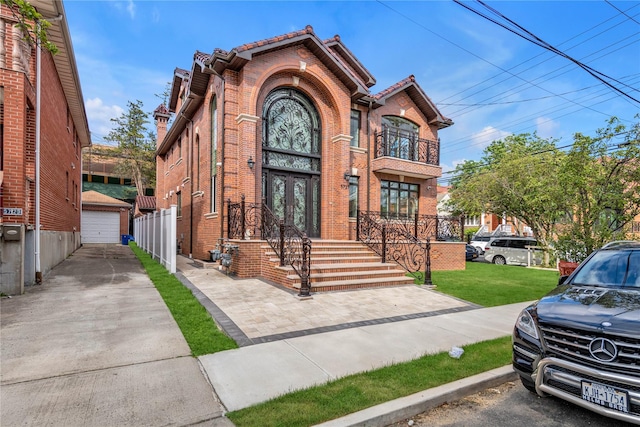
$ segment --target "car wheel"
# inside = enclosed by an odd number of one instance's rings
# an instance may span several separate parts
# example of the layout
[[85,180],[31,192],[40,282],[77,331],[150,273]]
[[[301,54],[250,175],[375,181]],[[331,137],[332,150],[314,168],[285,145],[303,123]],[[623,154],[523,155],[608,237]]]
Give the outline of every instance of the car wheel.
[[497,265],[506,265],[506,261],[504,257],[499,255],[498,255],[493,258],[492,262]]

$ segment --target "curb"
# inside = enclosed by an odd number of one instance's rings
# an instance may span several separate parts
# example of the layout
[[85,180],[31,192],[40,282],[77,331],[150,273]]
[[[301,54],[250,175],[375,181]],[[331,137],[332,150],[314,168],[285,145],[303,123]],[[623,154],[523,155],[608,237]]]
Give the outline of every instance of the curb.
[[315,426],[316,427],[383,427],[432,409],[447,402],[458,400],[472,394],[490,387],[494,387],[509,381],[517,380],[517,375],[513,370],[512,365],[506,365],[489,371],[426,390],[359,411]]

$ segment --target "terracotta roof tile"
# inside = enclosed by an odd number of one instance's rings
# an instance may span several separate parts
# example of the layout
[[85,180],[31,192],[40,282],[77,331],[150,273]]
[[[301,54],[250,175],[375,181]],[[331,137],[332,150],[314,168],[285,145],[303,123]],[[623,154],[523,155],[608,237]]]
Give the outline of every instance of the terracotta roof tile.
[[160,104],[154,111],[154,114],[160,114],[167,115],[171,113],[169,111],[164,104]]
[[156,200],[155,196],[136,196],[135,201],[136,205],[139,210],[155,210],[156,208]]
[[415,78],[414,75],[411,75],[406,78],[387,88],[375,95],[374,96],[375,99],[380,99],[411,83],[415,82]]
[[242,52],[258,47],[263,46],[274,43],[293,38],[307,34],[313,34],[313,29],[309,24],[302,30],[300,30],[262,40],[257,41],[250,43],[244,44],[234,49],[238,52]]
[[196,51],[194,54],[194,60],[199,61],[204,63],[205,62],[210,59],[211,56],[207,53],[202,52],[200,51]]

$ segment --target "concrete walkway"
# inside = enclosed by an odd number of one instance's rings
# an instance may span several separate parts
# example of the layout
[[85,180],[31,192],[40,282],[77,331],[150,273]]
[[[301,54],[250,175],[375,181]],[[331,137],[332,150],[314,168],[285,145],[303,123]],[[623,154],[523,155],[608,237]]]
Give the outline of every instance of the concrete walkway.
[[0,423],[4,426],[139,426],[180,425],[232,425],[222,417],[223,408],[214,393],[166,306],[129,247],[118,245],[85,245],[57,267],[46,277],[43,285],[30,287],[25,295],[0,300]]
[[243,346],[239,349],[198,357],[225,408],[230,411],[241,409],[296,390],[327,382],[351,374],[366,371],[431,354],[449,350],[454,346],[462,346],[511,334],[517,315],[528,302],[490,308],[482,308],[423,287],[409,286],[314,294],[311,300],[298,300],[295,292],[258,280],[236,280],[213,268],[204,268],[184,257],[178,257],[178,276],[205,304],[218,323]]

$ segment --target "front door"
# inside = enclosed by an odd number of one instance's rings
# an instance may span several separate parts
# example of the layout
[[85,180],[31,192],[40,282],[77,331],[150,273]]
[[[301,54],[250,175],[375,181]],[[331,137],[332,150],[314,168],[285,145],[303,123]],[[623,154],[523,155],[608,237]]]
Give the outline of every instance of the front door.
[[288,224],[294,225],[310,237],[320,237],[320,126],[319,117],[313,103],[302,93],[292,88],[280,88],[273,91],[266,97],[263,110],[263,143],[262,147],[263,193],[267,205],[273,213]]
[[319,237],[319,199],[319,177],[313,175],[275,171],[269,171],[267,175],[266,197],[268,205],[276,216],[285,220],[285,224],[291,224],[303,231],[310,237]]

